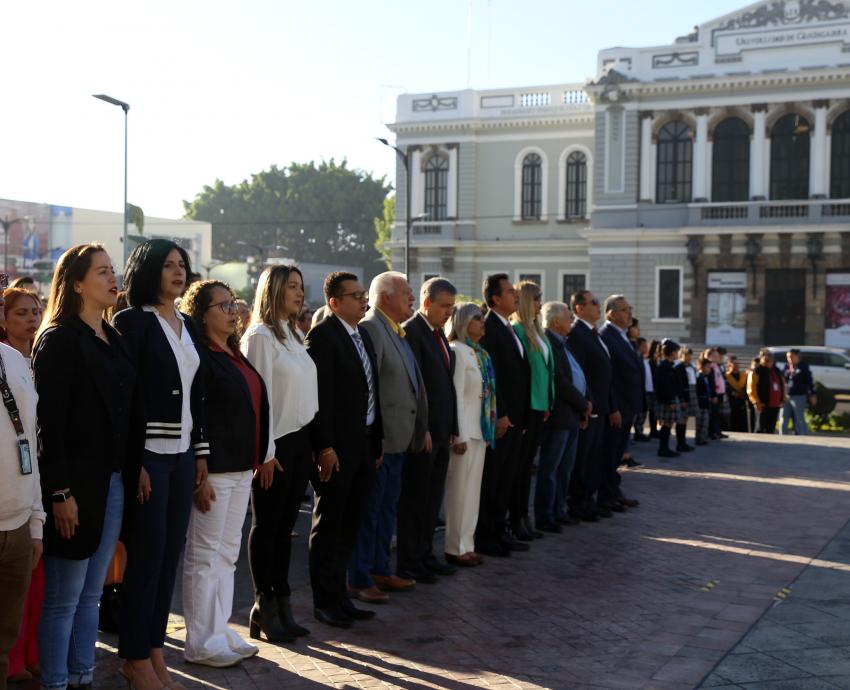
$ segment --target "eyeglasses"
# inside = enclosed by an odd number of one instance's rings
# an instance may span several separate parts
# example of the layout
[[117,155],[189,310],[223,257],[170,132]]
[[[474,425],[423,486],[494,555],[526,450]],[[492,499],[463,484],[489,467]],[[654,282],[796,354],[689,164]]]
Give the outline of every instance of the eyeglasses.
[[356,301],[362,301],[366,300],[367,296],[367,291],[352,291],[354,292],[342,293],[340,297],[352,296]]
[[239,309],[239,304],[235,301],[224,301],[217,303],[211,304],[206,308],[209,309],[216,307],[219,307],[222,312],[226,314],[231,314],[238,313]]

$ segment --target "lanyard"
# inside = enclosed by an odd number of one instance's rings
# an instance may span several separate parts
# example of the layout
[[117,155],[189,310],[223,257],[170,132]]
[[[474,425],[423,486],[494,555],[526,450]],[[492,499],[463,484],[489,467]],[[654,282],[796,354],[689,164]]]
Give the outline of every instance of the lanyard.
[[24,437],[25,433],[18,407],[11,389],[8,383],[6,370],[2,355],[0,355],[0,395],[9,415],[11,421],[18,437]]

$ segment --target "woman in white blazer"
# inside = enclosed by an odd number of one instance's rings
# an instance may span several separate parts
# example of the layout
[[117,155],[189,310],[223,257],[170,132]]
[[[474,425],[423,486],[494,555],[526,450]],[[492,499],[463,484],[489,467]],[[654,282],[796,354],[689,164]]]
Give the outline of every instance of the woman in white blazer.
[[482,477],[486,446],[494,443],[496,414],[495,379],[493,367],[488,354],[478,343],[485,331],[484,316],[478,304],[466,302],[457,305],[453,314],[448,339],[456,354],[455,383],[459,433],[452,448],[447,476],[445,504],[446,513],[445,557],[448,563],[469,567],[482,564],[482,560],[474,550],[474,535],[477,524]]

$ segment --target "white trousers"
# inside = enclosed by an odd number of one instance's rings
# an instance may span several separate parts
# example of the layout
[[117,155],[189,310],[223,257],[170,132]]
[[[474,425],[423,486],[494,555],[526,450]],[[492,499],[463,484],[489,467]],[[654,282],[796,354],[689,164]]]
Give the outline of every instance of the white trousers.
[[445,540],[445,553],[458,556],[475,551],[474,535],[478,520],[480,496],[486,446],[483,440],[467,440],[467,451],[462,456],[451,451],[446,483],[445,508],[446,521]]
[[193,507],[189,524],[182,580],[183,604],[187,630],[184,652],[185,658],[192,660],[206,659],[245,643],[239,635],[227,626],[233,607],[234,575],[241,544],[242,531],[251,489],[252,471],[223,473],[210,473],[207,478],[217,497],[209,511],[204,513]]

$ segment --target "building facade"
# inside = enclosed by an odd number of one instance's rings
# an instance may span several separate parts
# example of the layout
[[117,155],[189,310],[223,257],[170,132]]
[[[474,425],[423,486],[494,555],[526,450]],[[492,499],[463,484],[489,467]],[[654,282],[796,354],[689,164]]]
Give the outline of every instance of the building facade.
[[[562,299],[585,285],[601,296],[620,292],[630,296],[645,333],[716,345],[824,344],[850,347],[850,2],[815,0],[769,0],[708,22],[665,47],[606,49],[599,54],[597,76],[586,84],[503,90],[401,95],[393,130],[411,168],[411,277],[414,284],[435,273],[447,274],[465,294],[479,295],[482,275],[496,271],[540,280],[546,299]],[[404,167],[399,168],[398,218],[393,238],[395,265],[402,265],[406,206]]]

